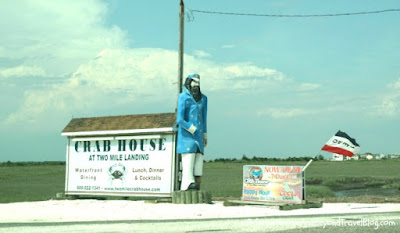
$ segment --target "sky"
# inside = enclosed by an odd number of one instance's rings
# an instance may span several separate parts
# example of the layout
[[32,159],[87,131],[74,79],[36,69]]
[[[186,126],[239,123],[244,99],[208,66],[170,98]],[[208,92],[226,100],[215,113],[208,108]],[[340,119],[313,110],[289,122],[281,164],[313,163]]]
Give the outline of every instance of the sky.
[[[324,144],[339,130],[346,132],[360,144],[362,153],[400,153],[400,104],[400,11],[335,17],[263,17],[208,14],[192,11],[196,10],[258,14],[296,15],[364,12],[400,8],[399,0],[345,0],[329,1],[307,0],[229,0],[185,0],[184,65],[184,76],[195,73],[201,74],[201,90],[208,98],[208,143],[204,159],[254,157],[275,157],[280,158],[318,155]],[[1,0],[0,8],[0,161],[65,161],[67,139],[60,133],[72,118],[154,113],[175,112],[177,97],[179,10],[179,0],[102,0],[73,1],[69,0]]]

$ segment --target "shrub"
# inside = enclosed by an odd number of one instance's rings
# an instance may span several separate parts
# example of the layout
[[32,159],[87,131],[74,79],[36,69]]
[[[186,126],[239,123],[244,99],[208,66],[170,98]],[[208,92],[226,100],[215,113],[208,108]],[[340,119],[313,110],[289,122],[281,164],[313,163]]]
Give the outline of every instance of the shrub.
[[307,178],[306,180],[306,184],[309,185],[318,185],[322,184],[322,179],[320,178],[316,178],[312,177],[314,178]]
[[306,186],[306,193],[307,197],[312,198],[320,198],[335,197],[335,195],[333,191],[328,187],[324,186]]
[[384,185],[381,187],[384,189],[396,188],[400,189],[400,183],[396,182],[394,183],[392,183]]
[[343,185],[343,183],[338,182],[340,181],[334,180],[326,180],[322,182],[323,187],[324,186],[333,187],[337,188],[338,187],[342,187]]
[[383,180],[371,180],[364,183],[364,185],[368,187],[380,187],[386,184],[388,184]]

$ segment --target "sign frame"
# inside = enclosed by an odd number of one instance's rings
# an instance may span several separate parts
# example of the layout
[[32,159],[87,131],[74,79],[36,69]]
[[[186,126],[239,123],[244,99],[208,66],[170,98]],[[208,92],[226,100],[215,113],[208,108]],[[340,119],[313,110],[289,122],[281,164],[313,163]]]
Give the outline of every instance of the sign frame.
[[305,175],[304,166],[261,165],[243,165],[243,176],[242,199],[244,201],[250,201],[267,203],[286,204],[304,204],[306,201]]
[[[176,166],[177,162],[176,151],[176,132],[171,128],[168,130],[165,128],[159,130],[155,129],[151,129],[136,131],[132,131],[128,133],[125,131],[118,133],[118,131],[108,132],[108,134],[103,134],[91,132],[71,133],[65,133],[64,136],[68,136],[66,154],[66,167],[65,190],[66,195],[118,196],[126,197],[131,196],[136,196],[171,197],[176,188],[176,181],[177,173]],[[76,165],[77,161],[74,161],[77,151],[84,149],[76,147],[82,146],[87,141],[102,141],[109,140],[111,144],[119,142],[117,140],[141,139],[154,140],[161,138],[168,138],[168,152],[166,152],[161,156],[168,156],[168,158],[164,158],[167,163],[161,166],[167,166],[170,171],[166,176],[166,180],[162,179],[162,188],[160,188],[160,192],[147,191],[147,189],[135,188],[130,188],[123,185],[117,190],[105,190],[96,184],[90,185],[82,185],[78,191],[77,188],[76,174],[73,174],[76,167],[71,167]],[[123,167],[125,173],[125,167],[130,167],[126,164],[130,161],[115,161],[113,163],[118,171],[118,166]],[[123,160],[123,158],[127,159],[126,152],[118,155]],[[130,173],[131,180],[127,179],[123,182],[128,182],[132,184],[133,175]],[[121,175],[116,171],[117,182]],[[95,171],[96,168],[91,168],[91,172]],[[110,176],[110,172],[101,170],[102,173],[108,172]],[[133,172],[133,167],[130,171],[127,169],[127,172]],[[138,189],[146,191],[133,191]],[[149,172],[147,168],[142,168],[148,172]],[[111,162],[107,161],[110,167]],[[147,157],[152,157],[148,153]],[[149,164],[149,166],[154,166],[154,164]],[[83,184],[87,184],[87,182],[82,182]],[[75,188],[71,187],[75,184]],[[94,160],[97,159],[95,155]],[[95,163],[98,161],[92,161]],[[115,164],[121,164],[121,166]],[[152,181],[156,183],[158,181]],[[78,146],[76,145],[78,141]],[[145,163],[145,161],[140,162]]]

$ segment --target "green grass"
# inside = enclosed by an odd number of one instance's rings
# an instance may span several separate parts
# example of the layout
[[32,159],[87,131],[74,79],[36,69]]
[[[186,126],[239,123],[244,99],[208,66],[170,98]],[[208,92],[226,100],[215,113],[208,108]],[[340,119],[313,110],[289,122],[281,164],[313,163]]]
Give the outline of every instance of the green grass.
[[[388,160],[384,161],[347,161],[343,162],[315,161],[306,170],[307,193],[308,197],[318,197],[322,196],[330,198],[332,190],[340,188],[354,188],[355,186],[370,187],[395,188],[400,186],[400,178],[398,174],[400,170],[400,160]],[[55,197],[55,193],[64,192],[65,178],[65,165],[53,164],[25,164],[22,166],[14,166],[8,165],[0,166],[0,203],[28,201],[39,201],[48,200]],[[305,161],[269,161],[266,163],[248,161],[244,162],[238,161],[232,162],[208,162],[204,164],[204,173],[201,189],[210,191],[213,197],[240,198],[242,194],[242,181],[243,165],[306,165]]]
[[241,197],[243,184],[243,164],[235,163],[226,163],[212,162],[210,163],[205,163],[204,168],[202,180],[202,189],[211,191],[213,197]]
[[364,160],[359,161],[346,161],[340,162],[322,161],[318,161],[314,162],[307,168],[306,173],[307,177],[349,177],[363,177],[386,178],[398,178],[398,172],[400,168],[400,160],[374,160],[370,161]]
[[54,197],[57,192],[64,192],[65,182],[65,165],[40,165],[36,166],[8,166],[0,167],[0,202],[3,203],[25,201],[37,201],[48,200],[53,197]]
[[[341,162],[323,161],[314,161],[306,170],[306,178],[314,178],[351,177],[355,178],[360,177],[393,178],[398,178],[398,172],[400,168],[400,160],[373,160],[371,161],[365,160],[359,161],[345,161]],[[222,168],[229,164],[229,168],[242,171],[243,165],[286,165],[290,166],[297,165],[304,166],[308,162],[300,161],[269,161],[265,163],[249,161],[247,162],[240,161],[236,162],[231,162],[227,163],[219,162],[213,162],[205,163],[205,169],[210,168],[217,169]]]

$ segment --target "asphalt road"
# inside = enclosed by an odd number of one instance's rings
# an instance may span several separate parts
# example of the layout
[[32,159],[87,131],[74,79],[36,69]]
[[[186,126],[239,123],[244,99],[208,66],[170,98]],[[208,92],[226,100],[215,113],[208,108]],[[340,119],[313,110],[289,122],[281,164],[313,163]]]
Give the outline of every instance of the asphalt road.
[[33,232],[50,233],[76,232],[89,233],[139,232],[185,232],[189,233],[226,232],[336,232],[400,232],[400,216],[399,212],[388,212],[384,213],[343,214],[300,216],[261,217],[255,218],[217,219],[189,220],[142,220],[106,221],[72,222],[65,222],[57,223],[45,222],[37,223],[33,222],[27,223],[0,223],[0,232],[6,232],[29,233]]

